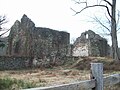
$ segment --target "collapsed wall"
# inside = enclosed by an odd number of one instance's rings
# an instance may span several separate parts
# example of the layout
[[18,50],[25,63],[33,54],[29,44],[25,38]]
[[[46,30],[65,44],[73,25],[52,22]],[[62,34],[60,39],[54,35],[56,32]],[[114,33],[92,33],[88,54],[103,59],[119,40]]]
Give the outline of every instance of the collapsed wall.
[[108,41],[97,34],[90,30],[87,31],[82,33],[80,37],[77,38],[73,45],[70,45],[70,34],[66,32],[53,30],[48,28],[36,27],[35,28],[35,24],[25,15],[24,14],[20,22],[17,20],[12,27],[11,27],[9,36],[5,39],[6,43],[7,46],[5,47],[0,55],[8,55],[6,56],[0,57],[0,69],[18,69],[27,68],[35,66],[48,67],[53,64],[60,65],[65,61],[67,60],[65,56],[72,56],[68,58],[70,58],[76,56],[109,56],[111,51],[110,47],[107,42]]
[[110,54],[110,46],[108,44],[106,39],[101,37],[101,36],[90,30],[87,31],[82,33],[80,37],[78,37],[74,43],[73,47],[74,45],[73,52],[73,56],[103,56],[101,57],[105,56],[109,56]]
[[69,33],[61,31],[58,31],[47,28],[35,27],[35,24],[25,15],[24,14],[21,20],[22,21],[18,21],[18,19],[11,28],[10,35],[9,33],[8,40],[8,44],[7,55],[12,56],[25,56],[36,57],[40,59],[55,60],[59,59],[67,55],[67,49],[69,44],[70,38],[70,37]]

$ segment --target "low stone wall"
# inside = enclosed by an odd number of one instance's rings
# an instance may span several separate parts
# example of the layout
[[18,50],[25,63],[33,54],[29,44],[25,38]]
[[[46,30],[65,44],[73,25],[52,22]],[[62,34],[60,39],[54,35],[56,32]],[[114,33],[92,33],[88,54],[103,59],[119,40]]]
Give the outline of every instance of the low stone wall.
[[13,57],[9,56],[0,56],[0,70],[11,70],[15,69],[13,70],[18,69],[25,69],[30,67],[30,63],[31,59],[28,57],[15,57],[11,56]]
[[52,67],[56,65],[59,66],[57,65],[62,65],[64,63],[64,59],[63,58],[61,59],[57,57],[58,58],[48,59],[50,58],[39,59],[41,58],[26,57],[20,56],[22,57],[18,56],[0,56],[0,70],[17,70],[24,69],[39,68],[47,68]]
[[76,57],[71,57],[73,56],[69,57],[57,58],[53,59],[55,58],[51,59],[51,60],[46,58],[46,59],[33,58],[29,57],[25,57],[11,56],[0,56],[0,70],[16,70],[25,69],[40,68],[49,68],[55,66],[63,65],[64,63],[74,61],[72,60],[77,60],[80,58]]

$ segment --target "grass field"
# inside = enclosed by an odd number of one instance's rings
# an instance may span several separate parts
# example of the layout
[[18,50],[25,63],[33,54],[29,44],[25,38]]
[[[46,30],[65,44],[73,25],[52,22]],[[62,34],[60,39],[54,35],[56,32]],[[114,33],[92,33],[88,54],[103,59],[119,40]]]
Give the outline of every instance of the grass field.
[[[46,86],[57,85],[69,83],[78,81],[83,80],[91,79],[90,78],[90,63],[93,62],[100,62],[104,64],[104,75],[106,76],[111,74],[120,73],[120,64],[112,62],[112,60],[111,59],[98,57],[99,58],[93,57],[83,57],[76,61],[67,61],[63,66],[59,66],[51,68],[39,69],[40,68],[35,69],[23,70],[16,70],[4,71],[0,71],[0,79],[8,79],[10,82],[10,80],[14,80],[14,82],[22,83],[19,85],[15,85],[17,84],[13,83],[8,90],[18,90],[18,88],[30,88],[30,84],[32,88],[33,87],[37,87]],[[104,89],[106,90],[120,90],[120,85],[116,85],[112,86],[109,86]],[[0,89],[0,90],[4,90],[2,89]],[[6,90],[8,89],[3,89]]]

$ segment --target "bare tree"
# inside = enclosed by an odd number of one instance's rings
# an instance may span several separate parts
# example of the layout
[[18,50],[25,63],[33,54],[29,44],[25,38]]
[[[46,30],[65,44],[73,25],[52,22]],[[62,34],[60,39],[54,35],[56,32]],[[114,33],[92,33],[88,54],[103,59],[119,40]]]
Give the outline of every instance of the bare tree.
[[[86,0],[72,0],[76,2],[74,3],[81,4],[79,5],[84,4],[85,4],[85,8],[84,6],[80,11],[75,11],[75,10],[71,8],[75,13],[75,15],[80,13],[89,8],[96,7],[101,7],[105,8],[107,13],[110,18],[110,21],[109,19],[111,29],[109,29],[100,21],[96,18],[95,19],[105,28],[110,31],[111,38],[112,42],[112,56],[115,61],[120,62],[120,60],[118,48],[117,33],[117,23],[119,22],[119,18],[117,22],[116,20],[116,0],[112,0],[112,2],[111,2],[107,0],[97,0],[97,3],[93,5],[88,5],[88,1]],[[105,4],[102,3],[103,1],[104,3]]]
[[[6,16],[0,16],[0,37],[1,37],[9,31],[10,30],[4,30],[2,27],[3,24],[7,23]],[[5,45],[2,40],[0,40],[1,44],[0,42],[0,47],[3,47],[1,48],[5,47]]]

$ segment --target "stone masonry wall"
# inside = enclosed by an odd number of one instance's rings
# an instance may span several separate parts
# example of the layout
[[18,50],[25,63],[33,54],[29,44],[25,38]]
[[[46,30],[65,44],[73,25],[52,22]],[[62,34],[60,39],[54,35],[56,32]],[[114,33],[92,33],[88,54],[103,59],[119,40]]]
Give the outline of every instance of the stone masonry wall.
[[24,57],[20,57],[16,56],[18,57],[14,56],[0,56],[0,70],[16,70],[25,69],[40,68],[45,68],[52,67],[58,64],[58,65],[62,65],[63,63],[68,62],[72,60],[78,60],[78,57],[67,57],[61,58],[63,59],[59,61],[58,60],[56,64],[53,59],[53,61],[46,60],[48,59],[44,60],[38,58]]
[[[110,46],[108,44],[106,39],[101,37],[101,36],[90,30],[87,31],[82,33],[81,36],[76,39],[76,42],[75,40],[73,47],[74,45],[73,52],[73,56],[101,56],[102,57],[111,55],[110,54],[110,49],[109,51]],[[79,55],[78,53],[79,51]]]
[[46,58],[50,60],[53,60],[54,58],[54,61],[60,60],[61,58],[67,55],[68,51],[68,47],[70,43],[70,37],[69,33],[61,31],[51,30],[53,29],[39,27],[35,27],[35,24],[25,15],[24,14],[21,20],[22,21],[18,21],[18,19],[11,28],[10,35],[9,33],[8,40],[8,44],[7,55],[16,56],[22,56],[33,57],[37,57],[43,60],[46,60]]
[[30,66],[29,63],[30,65],[29,61],[30,63],[30,58],[28,57],[18,57],[4,56],[0,56],[0,70],[7,70],[20,69],[25,69],[30,67]]
[[74,47],[72,51],[73,51],[73,56],[89,56],[88,48],[88,44],[84,43],[79,43],[81,44],[78,44]]
[[15,70],[24,69],[39,68],[46,68],[51,67],[58,64],[60,65],[63,64],[64,60],[62,60],[55,62],[52,60],[52,61],[47,59],[43,59],[45,60],[38,58],[25,57],[21,56],[23,57],[13,56],[0,56],[0,70]]

